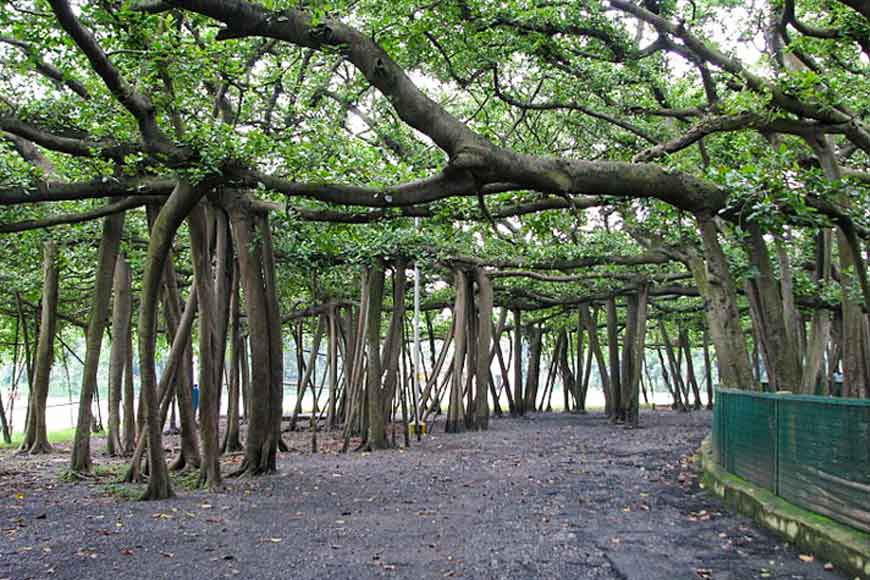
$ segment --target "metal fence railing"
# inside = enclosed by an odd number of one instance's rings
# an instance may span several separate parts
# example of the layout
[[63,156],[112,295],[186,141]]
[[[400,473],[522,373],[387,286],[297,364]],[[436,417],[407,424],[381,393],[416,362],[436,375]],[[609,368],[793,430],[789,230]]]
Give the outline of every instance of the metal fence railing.
[[870,400],[764,393],[719,389],[716,393],[713,426],[713,451],[716,462],[725,470],[771,491],[789,502],[866,532],[870,532]]

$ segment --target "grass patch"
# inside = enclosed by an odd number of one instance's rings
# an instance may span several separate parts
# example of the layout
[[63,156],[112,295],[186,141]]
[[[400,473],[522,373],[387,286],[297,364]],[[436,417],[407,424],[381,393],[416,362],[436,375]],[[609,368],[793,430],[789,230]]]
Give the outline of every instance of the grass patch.
[[95,476],[102,478],[108,477],[119,478],[124,474],[128,466],[123,463],[115,463],[111,464],[96,465],[93,470]]
[[200,471],[197,469],[186,469],[180,472],[172,472],[170,477],[174,487],[182,488],[190,491],[194,491],[200,488]]
[[[76,429],[73,427],[62,430],[49,432],[47,435],[50,444],[71,443],[74,438]],[[12,437],[12,442],[8,444],[0,439],[0,449],[17,449],[22,443],[24,436],[23,432],[14,433]]]
[[144,493],[146,488],[146,484],[141,484],[121,483],[115,482],[104,485],[103,487],[104,491],[108,494],[122,500],[132,501],[136,501],[140,499]]

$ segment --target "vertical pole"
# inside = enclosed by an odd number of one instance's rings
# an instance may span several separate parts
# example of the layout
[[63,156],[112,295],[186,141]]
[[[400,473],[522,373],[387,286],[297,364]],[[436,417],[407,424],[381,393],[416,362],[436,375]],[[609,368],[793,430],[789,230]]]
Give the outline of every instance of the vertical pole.
[[[421,276],[418,259],[414,261],[414,305],[413,328],[413,339],[414,343],[412,351],[413,378],[412,389],[413,399],[412,401],[415,412],[414,422],[417,424],[415,429],[418,442],[420,440],[421,428],[417,414],[417,403],[418,397],[422,392],[420,381],[422,373],[421,365],[420,326]],[[420,217],[414,217],[415,229],[419,231],[420,225]]]

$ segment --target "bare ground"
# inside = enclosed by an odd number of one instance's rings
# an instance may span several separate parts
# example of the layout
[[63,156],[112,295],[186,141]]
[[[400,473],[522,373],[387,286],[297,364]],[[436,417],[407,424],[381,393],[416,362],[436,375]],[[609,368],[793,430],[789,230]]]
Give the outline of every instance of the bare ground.
[[[131,502],[120,495],[131,490],[111,484],[113,475],[75,484],[59,479],[68,461],[67,452],[34,458],[0,455],[0,578],[124,578],[369,578],[621,578],[645,580],[785,578],[814,579],[844,578],[836,571],[829,571],[740,516],[732,515],[699,489],[691,456],[709,429],[710,413],[644,412],[641,430],[626,430],[609,424],[601,415],[536,415],[527,419],[495,419],[489,432],[446,435],[439,429],[408,450],[337,455],[337,441],[321,433],[321,454],[295,452],[281,454],[278,475],[254,479],[231,480],[216,494],[177,488],[179,498],[163,502]],[[287,438],[296,449],[311,449],[308,434],[291,434]],[[100,456],[101,472],[121,465]],[[225,458],[225,471],[230,471],[238,456]]]

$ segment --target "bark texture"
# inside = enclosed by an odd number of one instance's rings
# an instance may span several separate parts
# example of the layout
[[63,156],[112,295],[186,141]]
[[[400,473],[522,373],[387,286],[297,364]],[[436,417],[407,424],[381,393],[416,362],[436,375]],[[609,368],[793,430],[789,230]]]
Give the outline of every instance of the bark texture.
[[20,451],[32,454],[48,453],[52,450],[47,438],[46,419],[46,403],[48,394],[51,370],[54,358],[54,342],[57,324],[58,282],[58,252],[56,242],[49,241],[44,244],[43,253],[43,285],[42,310],[32,376],[33,376],[28,404],[28,419]]

